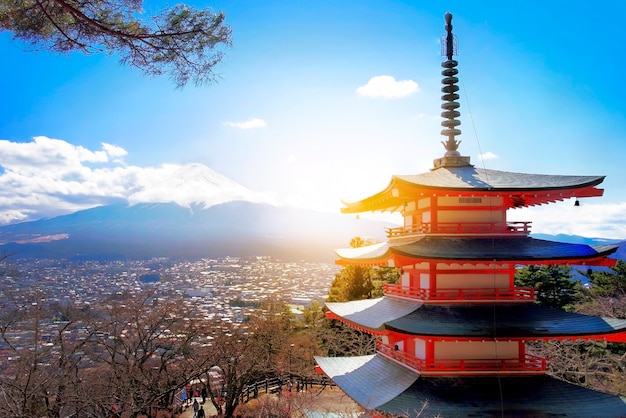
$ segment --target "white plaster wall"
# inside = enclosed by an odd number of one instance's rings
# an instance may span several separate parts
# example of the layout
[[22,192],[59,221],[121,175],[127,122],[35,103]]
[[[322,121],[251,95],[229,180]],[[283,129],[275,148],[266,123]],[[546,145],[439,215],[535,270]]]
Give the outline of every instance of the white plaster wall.
[[430,274],[426,273],[421,273],[420,276],[420,288],[425,289],[429,289],[430,287]]
[[515,341],[484,341],[462,341],[458,342],[434,342],[434,359],[513,359],[519,357],[519,344]]
[[422,339],[416,338],[415,339],[415,349],[414,356],[420,359],[424,360],[426,357],[426,341]]
[[437,276],[437,288],[442,289],[456,289],[460,288],[467,289],[492,288],[509,288],[509,274],[447,274],[439,273]]

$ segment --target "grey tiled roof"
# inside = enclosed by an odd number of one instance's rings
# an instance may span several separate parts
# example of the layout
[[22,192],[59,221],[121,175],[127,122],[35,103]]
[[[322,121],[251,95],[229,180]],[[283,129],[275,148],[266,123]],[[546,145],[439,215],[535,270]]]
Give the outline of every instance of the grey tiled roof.
[[626,331],[626,320],[583,315],[533,303],[479,304],[462,304],[437,305],[397,300],[387,296],[375,299],[326,304],[331,312],[361,327],[376,331],[391,330],[412,335],[469,338],[509,338],[575,336],[600,335]]
[[602,393],[557,380],[547,376],[485,377],[429,377],[421,376],[378,355],[353,357],[316,357],[317,362],[325,373],[349,396],[366,409],[382,411],[398,416],[416,417],[419,409],[426,403],[426,408],[420,416],[463,417],[563,417],[568,418],[611,417],[626,417],[626,399]]
[[364,247],[335,250],[339,257],[355,261],[359,260],[372,261],[385,259],[394,254],[417,258],[430,259],[463,260],[516,260],[520,262],[538,260],[584,259],[613,254],[617,249],[619,245],[592,246],[584,244],[576,244],[542,240],[529,237],[495,238],[482,238],[466,237],[462,238],[442,237],[423,237],[413,241],[391,242],[382,243]]
[[532,303],[516,304],[472,305],[424,305],[405,316],[386,322],[386,328],[392,330],[404,333],[425,336],[486,338],[546,337],[600,335],[626,331],[626,320],[588,316]]
[[383,297],[381,298],[347,302],[335,303],[326,303],[326,305],[331,312],[349,321],[371,330],[383,330],[385,322],[400,318],[418,309],[422,303],[397,300],[390,298]]
[[575,188],[600,184],[606,176],[554,175],[519,173],[478,168],[471,166],[460,167],[440,168],[425,173],[414,175],[395,175],[394,178],[409,183],[427,187],[461,189],[490,190],[526,190]]
[[[626,417],[626,399],[566,383],[547,376],[519,377],[421,377],[407,390],[387,403],[379,406],[378,409],[396,415],[408,412],[410,417],[416,417],[416,409],[427,401],[427,407],[421,416],[461,417],[548,417],[581,418],[598,417],[609,418]],[[354,381],[355,386],[361,384]]]
[[383,358],[377,355],[342,357],[315,357],[316,362],[329,377],[351,398],[366,409],[374,409],[383,404],[391,401],[410,387],[418,379],[418,374]]

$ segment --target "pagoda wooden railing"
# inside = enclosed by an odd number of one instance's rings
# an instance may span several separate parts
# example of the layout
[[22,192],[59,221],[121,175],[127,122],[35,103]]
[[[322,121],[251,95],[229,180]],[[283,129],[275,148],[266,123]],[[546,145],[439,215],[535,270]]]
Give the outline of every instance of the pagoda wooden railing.
[[547,367],[546,359],[530,355],[526,355],[523,359],[442,359],[428,360],[420,359],[404,351],[396,350],[392,347],[379,341],[377,343],[377,352],[381,355],[396,362],[401,364],[422,374],[441,375],[452,373],[482,374],[497,373],[495,374],[520,373],[529,374],[536,373],[544,373]]
[[425,301],[440,301],[444,300],[449,301],[491,301],[495,300],[518,301],[531,301],[535,300],[535,289],[528,287],[500,288],[479,288],[435,289],[412,288],[403,286],[399,284],[391,284],[385,283],[383,286],[383,291],[386,296],[394,296]]
[[430,234],[449,234],[453,235],[462,234],[515,234],[526,235],[530,233],[531,221],[525,221],[523,222],[508,222],[504,223],[486,222],[475,222],[471,223],[463,222],[451,222],[447,223],[441,222],[435,224],[429,223],[424,223],[413,225],[391,228],[385,228],[387,237],[388,238],[402,237],[407,235]]

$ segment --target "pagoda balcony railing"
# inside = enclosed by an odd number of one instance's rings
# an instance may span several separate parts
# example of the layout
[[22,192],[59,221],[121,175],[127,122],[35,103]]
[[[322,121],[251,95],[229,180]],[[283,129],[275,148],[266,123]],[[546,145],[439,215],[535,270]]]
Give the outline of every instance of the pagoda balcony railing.
[[519,373],[530,374],[540,374],[545,372],[547,367],[547,363],[546,359],[536,356],[528,355],[521,359],[516,358],[512,359],[433,359],[427,360],[421,359],[403,351],[394,349],[393,347],[378,341],[376,347],[379,354],[421,374],[439,375],[454,374],[515,374]]
[[431,234],[457,235],[462,234],[510,234],[529,235],[531,227],[531,221],[523,221],[518,222],[508,222],[504,223],[488,222],[440,222],[435,224],[431,223],[424,223],[392,228],[385,228],[386,232],[387,238],[392,238],[403,237],[408,235]]
[[530,287],[498,288],[464,288],[442,289],[428,289],[407,287],[400,284],[393,284],[385,283],[383,286],[383,291],[386,296],[392,296],[425,301],[456,301],[460,302],[469,301],[491,301],[495,300],[510,301],[535,301],[535,289]]

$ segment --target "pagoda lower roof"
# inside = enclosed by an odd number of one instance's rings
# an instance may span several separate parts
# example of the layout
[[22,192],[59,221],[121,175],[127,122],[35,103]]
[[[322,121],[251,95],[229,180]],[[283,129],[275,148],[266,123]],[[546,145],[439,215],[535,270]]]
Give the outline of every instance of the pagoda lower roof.
[[370,300],[326,304],[331,313],[347,322],[374,332],[392,331],[404,334],[447,339],[463,338],[476,339],[522,339],[526,338],[595,337],[626,332],[626,320],[585,315],[533,303],[481,304],[462,304],[437,305],[395,300],[389,296]]
[[546,376],[454,377],[435,377],[421,376],[379,355],[339,358],[316,357],[317,364],[344,392],[364,408],[388,413],[396,416],[491,417],[626,417],[626,399],[571,384]]
[[413,260],[412,262],[427,260],[474,261],[504,261],[522,264],[544,263],[548,264],[552,262],[576,264],[594,264],[598,261],[612,254],[618,249],[619,245],[601,245],[597,246],[568,243],[537,239],[528,236],[510,237],[492,237],[488,238],[476,237],[423,236],[415,239],[398,241],[391,241],[362,247],[339,249],[335,253],[340,257],[339,264],[387,264],[387,260],[396,258]]
[[[602,190],[594,187],[603,182],[605,176],[556,175],[520,173],[478,168],[471,165],[457,167],[440,167],[425,173],[413,175],[394,175],[386,188],[380,192],[364,199],[354,202],[344,202],[345,207],[340,210],[344,213],[355,213],[371,211],[399,210],[407,199],[416,196],[434,194],[455,194],[453,193],[484,195],[524,195],[522,207],[553,202],[573,197],[589,197],[602,195]],[[517,204],[510,202],[512,207],[519,206],[520,199]]]

